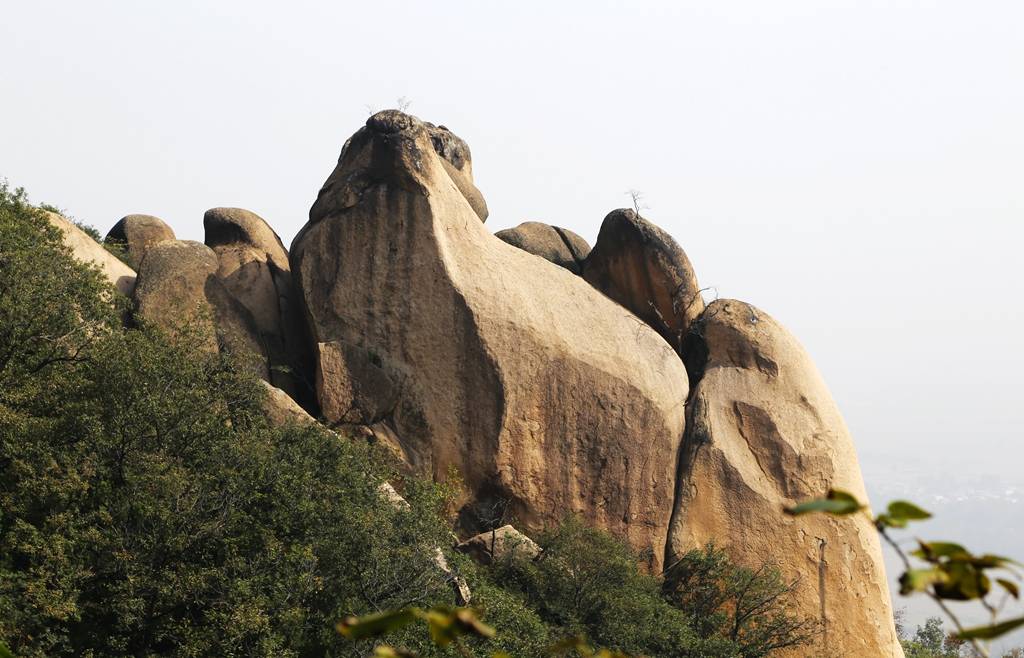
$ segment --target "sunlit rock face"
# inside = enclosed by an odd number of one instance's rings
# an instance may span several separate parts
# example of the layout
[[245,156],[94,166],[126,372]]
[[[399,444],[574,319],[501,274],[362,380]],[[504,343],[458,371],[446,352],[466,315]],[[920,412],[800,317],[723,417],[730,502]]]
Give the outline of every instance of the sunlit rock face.
[[[835,518],[824,515],[785,516],[783,508],[824,494],[829,488],[843,489],[866,501],[860,468],[849,432],[815,365],[795,338],[771,317],[747,303],[718,299],[696,320],[695,330],[705,351],[702,376],[694,384],[681,460],[678,493],[666,554],[669,564],[689,550],[714,541],[740,563],[756,568],[768,560],[776,560],[787,580],[799,580],[793,611],[810,618],[824,619],[825,631],[814,644],[823,656],[903,656],[892,622],[891,603],[877,531],[864,516]],[[783,655],[808,656],[805,647]]]
[[[672,507],[676,458],[684,427],[687,374],[678,357],[659,335],[577,276],[507,244],[490,234],[432,141],[430,128],[409,115],[391,111],[377,114],[349,140],[310,213],[310,220],[293,242],[290,260],[313,343],[331,349],[320,353],[319,396],[336,409],[326,420],[345,423],[344,414],[383,421],[393,428],[409,461],[443,479],[453,467],[463,477],[467,490],[464,511],[481,502],[506,499],[527,532],[576,512],[593,524],[611,530],[661,560]],[[374,386],[385,395],[353,410],[333,401],[354,400]],[[343,373],[340,377],[322,376],[326,370]]]

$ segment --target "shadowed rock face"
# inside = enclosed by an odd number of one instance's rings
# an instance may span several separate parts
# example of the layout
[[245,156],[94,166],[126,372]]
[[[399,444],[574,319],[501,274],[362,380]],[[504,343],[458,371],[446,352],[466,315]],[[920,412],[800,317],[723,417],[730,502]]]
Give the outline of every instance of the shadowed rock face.
[[43,211],[51,225],[61,231],[64,243],[70,248],[74,257],[80,261],[96,265],[108,280],[118,291],[127,296],[131,294],[136,282],[136,272],[108,251],[90,236],[73,223],[60,215],[50,211]]
[[583,265],[583,277],[600,291],[634,313],[661,334],[677,352],[682,353],[682,345],[691,323],[704,309],[704,304],[693,268],[687,256],[671,236],[630,209],[619,209],[608,214],[602,224],[597,241]]
[[234,299],[216,275],[219,265],[216,253],[199,242],[171,240],[155,244],[146,254],[133,295],[137,314],[143,319],[176,335],[186,330],[195,331],[197,336],[210,351],[226,350],[241,355],[261,379],[269,380],[267,352],[259,338],[255,320],[245,307]]
[[[695,383],[689,406],[686,437],[681,454],[678,492],[666,554],[668,562],[710,541],[726,548],[735,560],[757,568],[765,557],[778,561],[786,578],[801,578],[795,612],[817,619],[824,604],[828,632],[820,638],[815,655],[844,656],[903,656],[893,629],[890,599],[877,532],[868,520],[859,516],[838,519],[821,515],[786,517],[782,508],[825,493],[831,487],[843,489],[866,501],[858,462],[848,430],[815,366],[799,344],[781,325],[753,306],[733,300],[719,300],[711,303],[693,328],[707,350],[702,379]],[[804,656],[810,653],[805,646],[798,653],[780,655]],[[825,588],[818,587],[821,572]]]
[[[428,125],[398,111],[375,114],[346,144],[336,168],[323,187],[291,249],[292,270],[320,361],[321,399],[356,400],[359,412],[372,419],[382,408],[409,461],[441,479],[455,466],[467,483],[467,505],[484,498],[503,498],[528,532],[572,512],[629,540],[636,548],[653,548],[660,563],[673,497],[675,460],[683,429],[687,376],[681,362],[665,342],[652,330],[571,273],[494,239],[449,173]],[[364,384],[357,371],[371,367],[388,374],[384,398],[362,403],[344,387]],[[326,419],[342,423],[352,407],[344,403]],[[344,363],[345,381],[327,374]]]
[[570,230],[537,222],[525,222],[516,227],[498,232],[494,235],[505,242],[566,269],[575,274],[580,274],[582,264],[590,251],[590,247],[582,237]]
[[125,217],[118,221],[110,230],[105,238],[105,242],[122,246],[126,250],[128,260],[132,267],[138,269],[146,253],[151,246],[165,240],[175,240],[175,235],[172,229],[162,220],[153,216],[141,214],[133,214]]
[[295,304],[292,279],[287,252],[278,236],[262,218],[249,211],[237,208],[213,208],[204,214],[205,241],[218,258],[217,276],[229,292],[252,316],[260,342],[265,346],[269,361],[270,383],[302,401],[312,396],[310,385],[300,376],[307,367],[307,351],[301,313]]

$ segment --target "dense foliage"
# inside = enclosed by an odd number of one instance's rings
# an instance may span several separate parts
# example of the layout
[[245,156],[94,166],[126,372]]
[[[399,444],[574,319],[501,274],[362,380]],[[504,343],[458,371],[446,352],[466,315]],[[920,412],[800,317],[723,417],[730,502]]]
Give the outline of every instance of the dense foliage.
[[[468,647],[484,656],[501,649],[517,656],[540,656],[554,640],[583,633],[598,644],[650,656],[756,656],[718,628],[702,626],[678,592],[663,593],[661,582],[638,569],[638,557],[618,542],[571,519],[541,539],[543,558],[479,568],[449,551],[453,538],[448,520],[451,492],[433,483],[396,475],[374,448],[315,427],[270,427],[261,410],[263,388],[229,357],[203,352],[187,333],[172,340],[151,326],[123,327],[124,305],[96,269],[75,261],[54,230],[22,193],[0,185],[0,507],[0,640],[18,656],[286,656],[367,655],[372,640],[350,643],[335,632],[335,623],[351,615],[454,603],[451,582],[435,561],[440,548],[451,566],[471,581],[474,603],[497,630],[496,639],[475,639]],[[425,656],[452,654],[410,628],[388,640]],[[398,483],[409,506],[393,505],[377,489],[386,479]]]

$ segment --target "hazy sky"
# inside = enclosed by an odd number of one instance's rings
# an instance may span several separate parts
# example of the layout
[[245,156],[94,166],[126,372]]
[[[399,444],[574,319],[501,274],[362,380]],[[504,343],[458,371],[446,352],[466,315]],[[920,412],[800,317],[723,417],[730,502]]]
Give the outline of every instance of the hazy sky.
[[[855,434],[868,482],[893,471],[884,461],[937,448],[947,451],[925,460],[940,469],[1014,475],[1022,461],[1024,274],[1024,2],[825,2],[514,2],[73,2],[19,1],[5,3],[0,30],[0,176],[105,231],[125,213],[162,216],[184,238],[202,239],[202,211],[221,204],[249,208],[267,219],[287,243],[302,224],[345,139],[376,110],[411,98],[410,112],[453,129],[473,147],[475,176],[490,205],[492,231],[530,219],[566,226],[593,240],[607,211],[628,204],[627,189],[644,191],[648,217],[672,233],[691,257],[703,284],[761,307],[794,330],[815,357]],[[1000,457],[977,457],[983,449],[1000,449]]]

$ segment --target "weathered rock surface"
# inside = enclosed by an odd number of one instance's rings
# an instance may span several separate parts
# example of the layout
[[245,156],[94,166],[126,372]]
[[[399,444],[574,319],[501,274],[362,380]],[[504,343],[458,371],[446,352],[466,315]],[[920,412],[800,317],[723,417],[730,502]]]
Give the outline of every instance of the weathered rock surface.
[[[398,373],[396,402],[390,403],[391,387],[374,408],[384,410],[410,462],[442,480],[451,466],[460,472],[469,491],[467,501],[501,498],[528,532],[574,512],[661,557],[673,498],[675,461],[683,430],[688,377],[679,358],[660,336],[573,274],[493,238],[447,171],[428,127],[413,117],[389,110],[375,115],[348,142],[310,212],[310,220],[293,242],[290,259],[313,340],[320,345],[342,343],[372,355],[384,373]],[[321,403],[331,399],[336,379],[321,370]],[[347,405],[329,403],[328,421],[342,421]],[[338,400],[349,398],[340,378]]]
[[301,374],[307,367],[307,351],[301,313],[294,303],[292,278],[287,253],[279,237],[261,217],[247,210],[236,208],[213,208],[204,214],[205,242],[215,253],[219,262],[217,275],[231,295],[248,310],[255,322],[255,329],[267,352],[271,383],[303,401],[309,387],[301,380]]
[[334,341],[317,345],[318,359],[316,374],[316,388],[318,400],[324,417],[337,424],[355,424],[370,425],[390,416],[398,403],[404,378],[400,372],[386,364],[369,349],[344,341]]
[[541,549],[533,540],[518,531],[511,525],[506,525],[494,530],[478,534],[458,544],[455,549],[468,555],[479,564],[486,565],[509,558],[521,558],[532,559],[540,555]]
[[305,425],[314,424],[318,422],[311,416],[290,396],[282,390],[265,381],[260,380],[266,391],[266,396],[262,403],[263,410],[271,426],[278,427],[289,425]]
[[105,242],[117,245],[125,250],[129,262],[135,269],[139,268],[145,254],[151,246],[165,240],[175,240],[175,235],[172,229],[162,220],[154,216],[139,214],[133,214],[124,217],[115,224],[106,235]]
[[133,295],[138,316],[177,335],[187,329],[211,351],[226,350],[242,355],[262,379],[269,380],[267,352],[259,339],[255,321],[247,309],[234,299],[217,276],[219,264],[216,254],[201,242],[173,240],[161,242],[152,246],[146,254]]
[[779,560],[786,578],[801,578],[794,612],[817,619],[823,606],[828,627],[815,652],[805,650],[795,655],[866,656],[903,656],[893,629],[891,605],[878,536],[871,523],[863,517],[783,516],[783,508],[809,498],[822,496],[832,486],[867,500],[854,447],[844,421],[812,361],[791,334],[769,316],[746,303],[721,299],[709,305],[696,327],[707,349],[703,377],[694,384],[680,466],[680,483],[666,557],[667,562],[710,541],[726,548],[736,561],[757,567],[764,558]]
[[52,225],[61,231],[64,243],[70,248],[74,257],[78,260],[96,265],[115,288],[124,295],[130,295],[135,286],[137,272],[117,258],[76,225],[59,214],[46,210],[42,211]]
[[632,312],[662,335],[676,351],[682,353],[682,343],[692,322],[704,309],[704,303],[693,267],[685,253],[670,235],[631,209],[621,209],[610,212],[604,219],[596,243],[583,265],[583,277],[596,288]]
[[590,247],[582,237],[570,230],[545,224],[540,222],[524,222],[516,227],[499,231],[494,235],[503,241],[527,252],[540,257],[564,268],[575,274],[580,274],[582,264],[590,251]]

